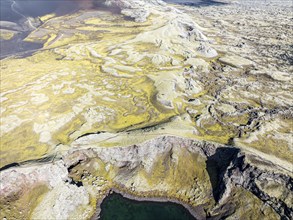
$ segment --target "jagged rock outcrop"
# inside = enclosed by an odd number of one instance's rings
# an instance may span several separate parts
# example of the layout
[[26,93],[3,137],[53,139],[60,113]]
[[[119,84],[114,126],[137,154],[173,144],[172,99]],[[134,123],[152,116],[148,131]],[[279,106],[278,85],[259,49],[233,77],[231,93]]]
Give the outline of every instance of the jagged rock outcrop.
[[[17,214],[20,210],[7,211],[17,203],[20,208],[26,194],[23,189],[35,190],[41,183],[48,188],[39,199],[38,203],[27,207],[22,214],[36,219],[50,216],[54,219],[63,218],[77,218],[84,219],[94,214],[94,206],[105,196],[109,189],[114,188],[124,193],[140,197],[154,197],[180,201],[188,206],[195,216],[199,219],[211,218],[218,219],[224,217],[242,218],[244,213],[248,213],[256,217],[264,217],[269,215],[271,219],[276,219],[278,214],[282,219],[290,219],[292,215],[292,178],[285,176],[282,172],[274,173],[265,169],[260,169],[255,166],[257,163],[252,164],[245,160],[245,156],[254,157],[253,155],[246,155],[237,148],[176,137],[166,136],[150,140],[144,143],[127,147],[80,149],[73,149],[64,155],[62,159],[47,165],[26,165],[26,167],[10,168],[1,172],[1,205],[6,207],[6,211],[1,213],[1,217],[10,217]],[[273,186],[276,193],[266,191]],[[245,201],[239,201],[240,195],[245,196]],[[12,201],[11,195],[19,195]],[[267,165],[269,169],[273,165]]]
[[[18,34],[28,31],[25,26],[7,22],[0,22],[1,28],[10,29],[17,32],[1,32],[1,45],[12,45],[15,41],[30,45],[30,50],[1,60],[1,104],[0,146],[1,175],[0,198],[1,218],[14,219],[61,219],[89,219],[111,188],[133,197],[181,202],[187,206],[197,219],[292,219],[292,95],[292,70],[290,51],[292,29],[287,25],[290,6],[265,4],[264,10],[259,10],[259,2],[251,7],[247,0],[237,4],[220,4],[199,8],[191,6],[167,4],[161,1],[125,0],[92,1],[86,1],[76,8],[81,10],[70,14],[51,14],[36,19],[39,23],[33,32],[26,33],[24,41],[18,38]],[[39,49],[33,50],[32,45],[37,44]]]

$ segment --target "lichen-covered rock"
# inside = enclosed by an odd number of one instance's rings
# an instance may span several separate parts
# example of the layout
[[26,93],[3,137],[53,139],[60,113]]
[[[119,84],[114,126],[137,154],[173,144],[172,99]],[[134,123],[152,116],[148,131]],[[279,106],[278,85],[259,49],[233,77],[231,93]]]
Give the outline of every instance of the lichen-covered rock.
[[[112,188],[129,195],[175,201],[185,203],[198,214],[195,218],[266,219],[292,219],[292,94],[292,63],[290,58],[291,30],[288,25],[290,11],[286,1],[282,1],[282,5],[257,3],[250,7],[249,1],[242,1],[237,4],[220,4],[197,8],[180,4],[172,5],[157,0],[112,0],[91,2],[81,0],[85,4],[74,13],[61,16],[52,14],[33,20],[29,19],[20,25],[1,21],[0,26],[15,36],[4,36],[5,45],[17,41],[23,43],[42,45],[42,49],[1,59],[1,106],[0,145],[1,175],[0,198],[1,218],[14,219],[46,218],[57,219],[87,219],[94,214],[96,207]],[[22,42],[19,38],[19,32],[30,30],[35,29]]]
[[32,214],[31,219],[88,219],[93,213],[93,208],[90,204],[90,197],[88,193],[85,188],[74,185],[66,184],[62,184],[55,187],[48,193],[44,196],[42,200],[34,210]]
[[1,212],[0,217],[9,219],[30,218],[33,210],[38,204],[46,193],[57,187],[59,185],[69,180],[68,172],[61,160],[53,164],[49,163],[40,165],[36,164],[32,166],[25,166],[20,168],[10,169],[1,172],[0,181],[0,196],[1,194],[0,204]]
[[[1,217],[11,218],[16,217],[18,213],[33,219],[87,219],[94,214],[96,204],[100,203],[111,188],[139,198],[159,198],[183,203],[196,213],[196,218],[203,219],[207,217],[219,218],[226,216],[242,219],[245,213],[258,218],[268,216],[272,219],[277,219],[277,214],[285,218],[291,217],[291,204],[292,192],[289,191],[292,180],[284,175],[281,169],[278,174],[265,169],[271,166],[267,165],[260,169],[254,166],[257,164],[243,159],[247,156],[239,151],[239,149],[215,144],[211,144],[194,140],[168,136],[164,136],[139,144],[125,147],[80,149],[75,148],[63,155],[63,158],[54,164],[11,168],[1,172],[1,206],[4,211]],[[24,210],[23,204],[29,202]],[[5,178],[9,178],[10,182],[5,182]],[[268,189],[273,187],[275,193]],[[243,196],[245,200],[238,200]],[[272,181],[267,181],[269,177]],[[288,193],[286,198],[284,193]]]
[[[196,56],[198,46],[203,43],[206,39],[194,22],[186,15],[182,14],[177,15],[176,11],[168,11],[159,6],[152,9],[158,18],[151,18],[146,22],[140,24],[133,21],[126,20],[120,15],[114,15],[109,12],[89,11],[73,14],[69,20],[66,16],[50,19],[29,35],[25,40],[31,42],[43,42],[46,50],[38,52],[32,56],[16,60],[12,59],[6,59],[1,67],[5,73],[1,78],[1,103],[1,152],[1,167],[13,162],[19,162],[40,157],[41,155],[50,154],[59,143],[66,145],[86,133],[102,131],[114,132],[124,130],[131,130],[160,123],[182,113],[186,105],[184,96],[194,97],[203,92],[201,84],[185,74],[183,68],[184,57]],[[23,150],[21,154],[16,151],[9,151],[11,145]],[[202,57],[208,57],[213,54],[202,54]],[[76,27],[74,32],[67,27]],[[174,46],[175,41],[179,43]]]

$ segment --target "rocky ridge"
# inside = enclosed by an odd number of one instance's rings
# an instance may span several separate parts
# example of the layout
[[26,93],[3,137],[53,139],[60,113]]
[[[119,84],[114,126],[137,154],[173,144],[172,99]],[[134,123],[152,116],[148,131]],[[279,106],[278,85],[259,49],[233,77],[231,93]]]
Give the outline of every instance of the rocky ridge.
[[[45,193],[41,202],[35,206],[29,207],[29,210],[22,210],[22,216],[29,215],[34,219],[49,217],[54,219],[63,218],[88,218],[94,214],[95,206],[109,189],[117,189],[127,194],[143,197],[153,197],[177,200],[189,205],[190,210],[194,211],[198,219],[220,219],[224,217],[235,218],[242,218],[246,215],[264,217],[269,215],[271,219],[278,218],[274,211],[284,219],[290,219],[293,213],[291,205],[292,197],[289,193],[292,189],[292,178],[277,172],[272,172],[271,169],[274,165],[254,155],[245,154],[237,148],[176,137],[164,136],[143,143],[126,147],[83,149],[74,148],[60,158],[49,164],[32,165],[33,163],[24,167],[12,168],[2,171],[1,178],[2,183],[1,188],[2,199],[1,204],[6,206],[6,210],[10,210],[14,206],[22,201],[16,198],[12,201],[12,195],[22,197],[30,191],[35,191],[41,183],[48,188],[49,193]],[[13,217],[12,213],[6,211],[1,215]],[[256,167],[258,163],[265,164],[266,169]],[[245,196],[246,201],[238,201],[240,195]],[[16,211],[13,216],[18,216]],[[182,177],[186,180],[181,182]]]
[[[289,10],[280,10],[278,15],[283,23],[280,29],[272,15],[278,4],[263,10],[249,7],[248,1],[199,8],[181,5],[171,5],[158,1],[109,1],[105,5],[118,8],[122,15],[100,10],[85,10],[63,16],[46,16],[41,18],[42,24],[27,36],[25,41],[42,43],[44,47],[32,55],[11,57],[1,60],[1,88],[1,212],[2,217],[18,219],[22,217],[36,219],[87,219],[95,214],[96,207],[112,188],[136,197],[169,199],[186,204],[198,219],[245,218],[292,219],[292,120],[292,67],[290,63],[290,44],[292,40],[286,37],[292,31],[287,24]],[[264,33],[266,44],[258,44],[258,38]],[[276,28],[278,32],[272,32],[269,27]]]

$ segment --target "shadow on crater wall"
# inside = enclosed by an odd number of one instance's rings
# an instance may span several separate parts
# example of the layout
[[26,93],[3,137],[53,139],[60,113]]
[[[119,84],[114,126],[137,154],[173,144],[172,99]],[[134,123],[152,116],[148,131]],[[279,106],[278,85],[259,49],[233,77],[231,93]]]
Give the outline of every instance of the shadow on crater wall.
[[236,148],[228,147],[230,148],[220,147],[222,148],[217,148],[216,153],[209,157],[208,158],[206,162],[207,171],[209,175],[213,191],[213,195],[214,199],[218,202],[221,197],[222,194],[225,190],[225,184],[221,184],[223,183],[223,179],[225,172],[230,164],[235,158],[239,152],[240,150]]

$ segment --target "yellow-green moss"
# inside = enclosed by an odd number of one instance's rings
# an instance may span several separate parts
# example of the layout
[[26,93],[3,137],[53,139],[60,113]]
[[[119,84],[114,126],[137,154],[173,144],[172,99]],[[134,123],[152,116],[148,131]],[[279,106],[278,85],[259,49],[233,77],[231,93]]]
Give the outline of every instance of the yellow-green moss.
[[200,135],[196,134],[195,136],[199,139],[202,140],[211,141],[224,144],[227,144],[230,138],[234,137],[236,135],[234,131],[233,130],[229,130],[229,127],[225,127],[217,122],[207,122],[209,123],[204,123],[199,126],[196,126],[197,130],[199,131]]
[[15,33],[13,32],[4,30],[0,30],[0,40],[10,40],[14,37]]
[[56,16],[56,14],[52,14],[54,13],[50,14],[47,14],[39,18],[42,22],[45,22]]
[[225,123],[233,123],[239,125],[246,125],[248,122],[250,117],[249,114],[243,114],[245,115],[230,116],[226,116],[221,118],[221,121]]
[[0,163],[2,167],[10,163],[15,162],[19,162],[33,159],[37,159],[48,153],[49,147],[46,143],[39,143],[39,135],[36,135],[32,130],[32,123],[25,123],[16,128],[12,131],[8,133],[3,135],[1,138],[0,148],[1,152]]
[[23,189],[23,190],[20,194],[16,195],[12,196],[14,197],[9,196],[9,198],[1,198],[0,203],[1,212],[0,213],[0,217],[2,220],[5,216],[6,219],[30,219],[30,217],[34,209],[38,204],[41,200],[44,195],[48,192],[49,188],[45,185],[40,184],[30,189]]
[[257,219],[276,220],[280,218],[277,214],[270,206],[263,202],[250,192],[245,190],[241,188],[237,188],[233,190],[233,197],[230,199],[231,205],[235,206],[235,212],[230,216],[226,219],[244,219],[242,220]]
[[258,136],[258,140],[250,143],[245,142],[245,145],[248,147],[254,148],[267,154],[276,156],[276,157],[287,160],[288,162],[292,162],[293,154],[289,147],[288,142],[288,141],[277,139],[261,137],[262,136]]

